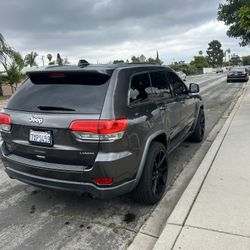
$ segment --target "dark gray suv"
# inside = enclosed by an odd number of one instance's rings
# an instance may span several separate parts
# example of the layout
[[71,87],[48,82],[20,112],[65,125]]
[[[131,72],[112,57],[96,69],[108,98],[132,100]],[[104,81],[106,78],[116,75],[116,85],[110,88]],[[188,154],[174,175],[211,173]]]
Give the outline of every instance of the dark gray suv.
[[148,65],[119,64],[121,65],[86,65],[82,67],[74,66],[53,66],[38,70],[27,72],[28,78],[14,95],[10,99],[0,115],[0,127],[2,138],[1,152],[5,170],[10,177],[34,185],[42,187],[91,193],[94,197],[107,198],[131,192],[135,200],[148,204],[153,204],[161,199],[166,187],[168,168],[168,154],[172,151],[183,141],[188,138],[193,141],[199,142],[203,139],[205,123],[203,104],[201,98],[198,94],[199,88],[197,84],[190,84],[188,89],[175,72],[168,67]]

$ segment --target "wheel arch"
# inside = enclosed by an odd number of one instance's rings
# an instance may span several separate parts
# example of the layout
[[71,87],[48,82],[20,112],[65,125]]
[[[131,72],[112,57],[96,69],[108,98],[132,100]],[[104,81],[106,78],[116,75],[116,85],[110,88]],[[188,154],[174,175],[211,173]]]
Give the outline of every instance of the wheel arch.
[[150,136],[149,137],[146,142],[141,159],[136,176],[136,180],[133,185],[132,189],[134,189],[140,180],[141,177],[144,169],[144,164],[145,166],[146,159],[148,152],[149,149],[152,142],[161,142],[166,148],[168,151],[168,138],[166,132],[163,130],[161,130],[154,133]]

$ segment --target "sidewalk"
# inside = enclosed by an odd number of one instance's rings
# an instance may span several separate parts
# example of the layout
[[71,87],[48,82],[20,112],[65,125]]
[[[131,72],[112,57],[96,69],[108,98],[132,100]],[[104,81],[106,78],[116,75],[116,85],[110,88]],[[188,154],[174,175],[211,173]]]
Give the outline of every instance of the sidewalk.
[[154,250],[169,249],[195,249],[217,249],[221,250],[226,249],[250,249],[250,86],[246,86],[246,91],[241,100],[239,100],[236,106],[208,152],[200,166],[169,218],[165,228],[154,247]]

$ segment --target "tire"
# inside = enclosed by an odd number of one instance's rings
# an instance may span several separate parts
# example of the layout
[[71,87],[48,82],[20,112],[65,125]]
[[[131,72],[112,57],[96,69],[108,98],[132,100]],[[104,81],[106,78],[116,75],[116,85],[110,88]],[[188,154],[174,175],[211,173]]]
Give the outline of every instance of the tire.
[[227,80],[227,83],[231,82],[228,78]]
[[162,143],[156,142],[152,142],[152,143],[149,149],[144,168],[141,178],[137,186],[132,192],[132,197],[136,202],[144,204],[151,205],[157,203],[162,197],[165,191],[167,182],[168,172],[168,160],[167,153],[166,149]]
[[204,110],[202,109],[200,109],[198,117],[197,123],[193,132],[190,136],[189,139],[189,141],[196,142],[200,142],[202,141],[204,137],[205,127],[205,117]]

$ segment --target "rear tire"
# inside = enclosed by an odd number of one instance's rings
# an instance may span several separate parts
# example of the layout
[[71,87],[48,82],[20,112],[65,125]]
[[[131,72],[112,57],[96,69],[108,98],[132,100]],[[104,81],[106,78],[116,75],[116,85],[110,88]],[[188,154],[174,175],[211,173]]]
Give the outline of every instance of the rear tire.
[[168,164],[167,153],[166,149],[162,143],[156,142],[152,142],[152,143],[149,149],[144,168],[141,178],[138,184],[132,193],[132,196],[135,201],[140,203],[145,204],[151,205],[157,203],[162,197],[165,191],[167,182],[168,170]]
[[200,142],[202,141],[204,137],[205,127],[205,117],[204,110],[202,109],[200,109],[198,117],[197,123],[195,127],[194,131],[189,138],[189,141],[196,142]]

